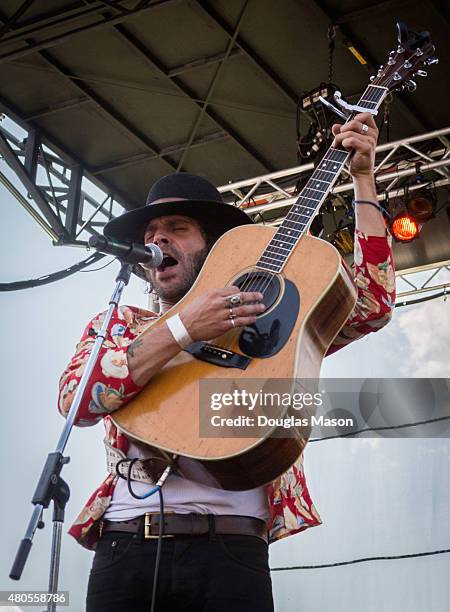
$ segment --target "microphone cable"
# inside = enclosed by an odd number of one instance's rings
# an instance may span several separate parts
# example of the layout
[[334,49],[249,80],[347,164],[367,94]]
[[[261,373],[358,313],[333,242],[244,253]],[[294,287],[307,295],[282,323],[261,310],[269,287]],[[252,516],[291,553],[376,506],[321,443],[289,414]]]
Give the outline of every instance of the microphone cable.
[[0,283],[0,291],[4,292],[9,291],[13,291],[32,288],[51,283],[63,279],[80,271],[84,268],[104,258],[106,255],[99,253],[94,253],[84,260],[76,263],[63,270],[44,275],[37,278],[23,281],[16,281],[8,283]]
[[[159,528],[153,580],[150,612],[156,612],[156,599],[162,546],[162,541],[164,533],[164,502],[162,488],[166,480],[172,469],[173,464],[169,463],[165,469],[154,487],[149,491],[143,495],[138,495],[132,490],[131,479],[131,473],[134,463],[141,459],[138,457],[131,460],[127,458],[119,460],[116,465],[116,474],[121,478],[126,479],[128,490],[131,496],[136,499],[145,499],[157,493],[159,496]],[[127,474],[125,477],[119,470],[119,465],[124,462],[129,462]],[[166,459],[154,457],[154,459],[166,462]],[[177,455],[173,455],[172,461],[176,461]]]

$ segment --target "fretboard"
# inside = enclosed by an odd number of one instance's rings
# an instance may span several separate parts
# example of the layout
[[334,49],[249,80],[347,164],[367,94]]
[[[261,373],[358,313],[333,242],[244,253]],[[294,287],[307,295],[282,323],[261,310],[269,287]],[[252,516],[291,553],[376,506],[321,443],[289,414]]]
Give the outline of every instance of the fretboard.
[[[256,265],[257,268],[277,273],[281,271],[285,263],[301,237],[305,232],[327,197],[351,153],[343,149],[330,147],[300,193],[298,199],[292,206],[276,233],[267,246]],[[378,109],[387,93],[387,88],[371,84],[367,87],[357,105],[374,111]],[[351,120],[356,113],[352,113],[347,121]]]

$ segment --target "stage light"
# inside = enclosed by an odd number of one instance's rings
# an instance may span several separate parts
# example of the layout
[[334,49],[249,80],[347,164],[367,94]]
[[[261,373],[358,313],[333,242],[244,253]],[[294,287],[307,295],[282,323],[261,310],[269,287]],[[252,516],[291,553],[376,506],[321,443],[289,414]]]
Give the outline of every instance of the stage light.
[[426,189],[421,189],[410,194],[406,202],[406,208],[410,216],[419,222],[424,223],[434,216],[436,208],[436,198],[430,190]]
[[421,228],[420,224],[411,216],[405,211],[395,216],[391,223],[391,231],[395,239],[400,242],[409,242],[418,236]]

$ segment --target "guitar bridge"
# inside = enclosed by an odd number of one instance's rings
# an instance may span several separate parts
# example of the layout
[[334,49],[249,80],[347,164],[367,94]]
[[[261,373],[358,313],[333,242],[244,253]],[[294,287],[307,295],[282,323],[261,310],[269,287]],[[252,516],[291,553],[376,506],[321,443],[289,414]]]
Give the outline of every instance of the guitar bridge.
[[235,368],[245,370],[251,361],[251,358],[218,346],[205,342],[195,342],[184,349],[187,352],[198,359],[221,367]]

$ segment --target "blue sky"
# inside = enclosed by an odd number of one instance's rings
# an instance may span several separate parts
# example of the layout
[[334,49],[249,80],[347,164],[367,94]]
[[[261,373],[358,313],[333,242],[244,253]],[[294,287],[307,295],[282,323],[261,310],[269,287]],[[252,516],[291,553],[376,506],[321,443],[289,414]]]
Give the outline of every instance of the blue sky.
[[[311,493],[325,524],[271,546],[272,567],[333,562],[367,556],[403,554],[450,547],[450,443],[445,439],[385,440],[368,439],[327,441],[309,445],[305,454],[306,473]],[[3,443],[1,447],[3,503],[0,512],[0,589],[46,589],[51,535],[51,512],[47,512],[45,530],[37,533],[22,581],[16,584],[6,577],[32,511],[30,500],[46,454],[55,448],[63,423],[56,409],[57,382],[88,319],[103,309],[112,290],[117,263],[97,272],[80,274],[43,287],[0,295],[4,340],[2,355],[2,421]],[[277,612],[311,611],[338,612],[351,610],[390,612],[399,610],[439,612],[450,609],[450,554],[413,560],[376,562],[331,569],[275,573],[273,577]],[[323,377],[450,376],[448,349],[450,337],[449,303],[441,299],[397,310],[391,325],[326,359],[322,372]],[[63,268],[88,256],[84,250],[52,246],[47,236],[1,186],[0,197],[3,209],[1,231],[2,269],[0,282],[27,279]],[[72,459],[62,474],[71,486],[71,498],[67,510],[66,529],[90,493],[105,476],[102,425],[73,431],[67,450]],[[65,534],[63,541],[60,587],[71,591],[71,612],[83,611],[84,592],[92,556]],[[124,303],[146,305],[142,282],[133,278],[124,297]]]

